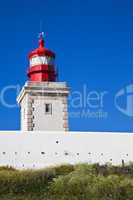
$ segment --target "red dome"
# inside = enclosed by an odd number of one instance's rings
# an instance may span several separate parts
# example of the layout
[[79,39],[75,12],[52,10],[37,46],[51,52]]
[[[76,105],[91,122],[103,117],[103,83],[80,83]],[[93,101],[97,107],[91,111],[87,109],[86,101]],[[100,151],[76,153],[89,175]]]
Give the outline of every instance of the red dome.
[[29,52],[29,59],[35,56],[40,55],[38,56],[43,56],[46,55],[44,56],[54,57],[55,59],[55,53],[51,51],[44,47],[45,45],[44,44],[44,40],[42,34],[40,36],[39,43],[39,47],[31,52],[30,54]]

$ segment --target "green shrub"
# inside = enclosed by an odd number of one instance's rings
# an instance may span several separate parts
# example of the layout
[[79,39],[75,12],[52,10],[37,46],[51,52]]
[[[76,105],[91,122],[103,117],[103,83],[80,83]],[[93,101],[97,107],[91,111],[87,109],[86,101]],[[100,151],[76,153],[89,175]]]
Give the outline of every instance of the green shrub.
[[86,164],[70,165],[65,165],[54,167],[38,170],[27,170],[21,171],[6,167],[0,167],[0,200],[8,200],[6,199],[15,200],[76,200],[133,200],[133,163],[123,166],[102,165],[96,164],[90,165]]
[[23,194],[29,192],[39,192],[45,190],[46,187],[51,180],[55,177],[55,173],[54,169],[47,169],[45,170],[38,170],[34,171],[30,170],[22,171],[10,172],[10,171],[5,173],[5,171],[1,171],[0,174],[0,194],[7,193],[12,193],[19,194],[17,193]]
[[68,174],[75,170],[74,166],[72,165],[60,165],[62,166],[58,166],[54,168],[55,172],[57,176],[62,175],[63,175],[63,176]]

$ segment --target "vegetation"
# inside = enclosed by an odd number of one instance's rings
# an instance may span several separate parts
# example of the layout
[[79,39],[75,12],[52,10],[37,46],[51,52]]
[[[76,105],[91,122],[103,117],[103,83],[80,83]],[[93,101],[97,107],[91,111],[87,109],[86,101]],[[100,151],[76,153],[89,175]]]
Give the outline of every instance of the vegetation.
[[72,165],[66,165],[50,168],[38,170],[26,170],[22,171],[11,168],[1,167],[0,170],[0,200],[133,200],[133,165],[132,163],[127,166],[117,166],[105,165],[101,166],[97,164],[91,165],[86,164]]

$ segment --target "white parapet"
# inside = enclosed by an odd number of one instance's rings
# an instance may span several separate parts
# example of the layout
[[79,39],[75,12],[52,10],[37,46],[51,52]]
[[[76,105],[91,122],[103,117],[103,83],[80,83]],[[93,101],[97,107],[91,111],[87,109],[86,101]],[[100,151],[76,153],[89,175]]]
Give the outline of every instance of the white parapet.
[[42,168],[47,166],[51,166],[64,164],[89,163],[101,163],[99,164],[111,163],[117,165],[124,163],[132,162],[133,160],[132,146],[133,146],[133,133],[122,133],[84,132],[68,132],[66,135],[66,132],[48,132],[40,131],[22,132],[20,131],[6,132],[0,131],[0,166],[11,166],[17,168],[23,169],[28,168]]

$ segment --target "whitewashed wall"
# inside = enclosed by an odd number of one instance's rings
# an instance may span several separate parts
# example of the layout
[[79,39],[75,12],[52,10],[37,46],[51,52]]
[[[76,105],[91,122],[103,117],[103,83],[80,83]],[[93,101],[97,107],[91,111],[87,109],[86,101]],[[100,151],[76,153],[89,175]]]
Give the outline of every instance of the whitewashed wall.
[[[29,82],[28,80],[24,86],[21,91],[17,99],[17,100],[21,107],[21,130],[24,131],[44,131],[42,130],[51,131],[68,131],[69,127],[68,126],[68,105],[67,98],[69,93],[69,89],[66,83],[64,82]],[[47,104],[51,104],[51,114],[48,115],[45,111],[45,105]]]
[[74,164],[75,163],[98,163],[103,164],[109,162],[115,164],[121,164],[123,159],[125,163],[133,161],[133,133],[104,133],[74,132],[28,132],[22,132],[18,131],[14,132],[6,132],[0,131],[0,166],[6,165],[18,168],[41,168],[47,166],[58,165],[66,163]]
[[[64,118],[66,113],[67,114],[67,103],[64,104],[64,101],[68,102],[67,101],[66,97],[46,97],[38,98],[40,97],[33,97],[38,99],[34,99],[34,104],[33,102],[32,106],[34,109],[32,112],[33,117],[34,116],[33,122],[34,126],[33,129],[34,131],[41,130],[39,131],[45,130],[49,131],[60,130],[65,131],[65,123]],[[45,104],[51,104],[52,106],[52,114],[45,114]],[[66,110],[63,109],[65,109],[66,107]],[[68,122],[68,119],[67,120]]]

